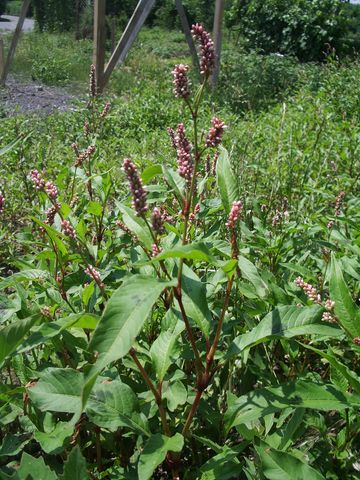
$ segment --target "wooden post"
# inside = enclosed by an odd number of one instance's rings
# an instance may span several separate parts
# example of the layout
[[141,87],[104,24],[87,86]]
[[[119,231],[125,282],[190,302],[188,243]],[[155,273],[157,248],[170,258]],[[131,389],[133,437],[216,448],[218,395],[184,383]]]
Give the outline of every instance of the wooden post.
[[6,79],[12,63],[16,49],[23,25],[25,19],[31,0],[24,0],[22,6],[20,14],[18,21],[11,43],[4,67],[1,75],[0,84],[5,85]]
[[2,73],[4,68],[4,45],[3,38],[0,37],[0,77],[2,77]]
[[215,66],[214,71],[212,77],[212,87],[216,88],[217,83],[220,69],[221,51],[222,35],[222,30],[224,10],[225,3],[224,0],[216,0],[214,22],[213,31],[215,54]]
[[104,85],[104,75],[105,53],[105,46],[106,34],[105,36],[106,29],[105,18],[106,0],[95,0],[94,5],[94,40],[93,59],[93,63],[95,67],[97,87],[97,92],[100,93],[102,92]]
[[175,0],[176,7],[179,15],[186,40],[187,41],[192,58],[194,67],[200,72],[199,60],[194,42],[192,37],[190,28],[184,7],[181,0]]
[[128,52],[136,38],[137,35],[150,12],[156,0],[139,0],[136,8],[124,31],[122,36],[115,49],[105,69],[103,79],[103,87],[106,85],[114,68],[118,63],[122,63],[125,59]]

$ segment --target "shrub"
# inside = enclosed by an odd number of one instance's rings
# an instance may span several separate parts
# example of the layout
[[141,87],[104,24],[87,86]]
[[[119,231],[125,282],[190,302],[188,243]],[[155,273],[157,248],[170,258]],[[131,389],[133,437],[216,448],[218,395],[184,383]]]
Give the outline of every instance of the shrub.
[[7,0],[0,0],[0,16],[4,14],[6,10],[7,2]]
[[286,0],[237,0],[232,7],[228,16],[228,24],[232,26],[236,25],[244,35],[250,48],[260,49],[263,53],[278,53],[294,55],[303,61],[319,60],[324,58],[324,52],[328,49],[327,44],[341,50],[341,38],[346,28],[343,6],[338,0],[295,0],[290,2]]

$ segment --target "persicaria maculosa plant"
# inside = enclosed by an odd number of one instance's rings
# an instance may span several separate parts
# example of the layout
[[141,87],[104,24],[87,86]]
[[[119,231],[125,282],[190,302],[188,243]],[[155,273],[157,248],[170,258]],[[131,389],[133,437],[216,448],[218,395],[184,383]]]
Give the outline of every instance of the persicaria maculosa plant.
[[[268,206],[254,198],[245,164],[239,182],[222,141],[227,128],[221,116],[208,110],[207,87],[215,62],[214,45],[208,33],[198,24],[191,29],[199,48],[201,79],[198,87],[190,83],[191,67],[180,63],[173,68],[173,93],[184,116],[163,132],[170,152],[166,162],[142,165],[126,150],[119,159],[107,136],[112,118],[112,109],[97,96],[95,69],[91,67],[88,105],[79,115],[81,128],[68,143],[69,164],[46,172],[45,163],[25,175],[34,228],[24,230],[24,256],[14,262],[17,272],[1,279],[0,360],[4,382],[0,390],[0,436],[0,477],[26,479],[31,465],[31,475],[45,479],[73,480],[75,470],[80,480],[105,478],[146,479],[275,478],[278,472],[303,472],[303,478],[323,479],[315,462],[308,458],[307,442],[316,428],[326,436],[326,447],[332,442],[342,459],[359,432],[355,412],[360,406],[360,380],[348,366],[357,364],[360,341],[359,310],[349,292],[336,256],[346,239],[346,228],[356,231],[356,222],[349,223],[340,235],[351,191],[344,186],[336,190],[330,216],[313,232],[314,240],[305,256],[302,243],[307,234],[293,220],[291,190],[286,195],[271,193]],[[0,192],[0,217],[6,222],[9,217],[11,191]],[[332,346],[338,347],[346,342],[346,367]],[[358,281],[357,264],[344,259]],[[314,253],[320,244],[321,258]],[[118,165],[108,160],[112,154]],[[340,430],[339,440],[332,433]]]

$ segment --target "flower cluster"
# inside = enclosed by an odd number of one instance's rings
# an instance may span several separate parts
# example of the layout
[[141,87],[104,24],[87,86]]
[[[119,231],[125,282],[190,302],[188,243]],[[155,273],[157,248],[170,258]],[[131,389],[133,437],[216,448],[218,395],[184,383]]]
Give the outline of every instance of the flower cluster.
[[125,159],[123,163],[123,169],[128,179],[133,197],[132,205],[138,216],[142,216],[146,212],[148,208],[146,202],[147,194],[143,186],[137,170],[135,166],[130,159]]
[[152,251],[151,255],[152,257],[156,257],[161,251],[158,246],[158,245],[154,243],[153,245],[152,243]]
[[345,196],[345,192],[343,191],[341,191],[336,198],[335,205],[335,216],[340,216],[341,213],[341,209],[343,201]]
[[205,146],[208,147],[215,147],[219,145],[221,143],[224,132],[227,127],[223,121],[216,117],[213,117],[212,122],[211,120],[212,126],[207,135],[205,142]]
[[75,240],[76,238],[76,233],[73,227],[69,221],[67,220],[62,220],[61,225],[62,230],[64,233],[66,235]]
[[215,57],[214,44],[209,34],[205,30],[202,25],[197,23],[193,25],[191,31],[194,38],[200,45],[200,68],[201,74],[208,76],[211,74],[214,69],[215,65]]
[[95,146],[93,145],[89,145],[85,150],[80,152],[78,150],[77,153],[77,157],[75,163],[75,167],[81,167],[85,160],[89,158],[95,151]]
[[168,130],[173,145],[176,150],[177,154],[178,171],[180,176],[184,178],[188,184],[191,182],[193,170],[193,161],[191,155],[191,145],[185,134],[185,127],[183,123],[180,123],[177,128],[176,133],[170,128]]
[[32,170],[30,173],[30,178],[36,190],[44,190],[45,186],[45,181],[42,177],[42,175],[37,171],[39,170]]
[[318,304],[321,304],[322,300],[315,287],[314,287],[310,284],[305,282],[302,277],[298,276],[295,280],[296,285],[303,290],[309,299]]
[[92,98],[96,97],[97,92],[96,77],[96,73],[95,66],[92,64],[90,68],[89,79],[89,93]]
[[151,220],[152,224],[152,228],[154,232],[160,235],[165,232],[164,231],[163,220],[163,216],[159,208],[155,207],[153,210]]
[[102,283],[100,274],[93,266],[89,264],[85,270],[85,273],[92,278],[98,284],[100,288],[104,288],[104,284]]
[[103,109],[101,115],[100,113],[100,118],[105,118],[109,112],[111,106],[110,102],[106,102],[106,103]]
[[5,204],[5,198],[1,191],[0,192],[0,215],[3,212]]
[[189,69],[189,65],[179,64],[175,66],[172,72],[173,76],[173,86],[174,84],[173,92],[176,97],[187,99],[190,95],[190,84],[187,75]]
[[51,181],[47,181],[45,185],[45,190],[48,196],[51,200],[56,201],[58,196],[58,191],[56,186]]
[[52,206],[46,211],[46,219],[44,223],[51,226],[54,222],[55,216],[57,212],[60,208],[60,204],[56,204]]
[[242,202],[240,201],[236,201],[234,202],[233,202],[231,210],[229,215],[228,220],[226,223],[226,227],[230,230],[234,229],[241,213],[243,206]]
[[116,223],[119,228],[125,233],[132,237],[135,242],[138,242],[138,237],[135,236],[132,232],[122,221],[118,220]]

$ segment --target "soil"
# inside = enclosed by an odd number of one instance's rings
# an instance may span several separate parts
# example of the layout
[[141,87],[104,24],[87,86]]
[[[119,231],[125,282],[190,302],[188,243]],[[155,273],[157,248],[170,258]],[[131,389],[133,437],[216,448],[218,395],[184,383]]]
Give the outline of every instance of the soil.
[[9,77],[5,88],[0,89],[0,116],[13,116],[19,114],[25,113],[30,111],[39,114],[43,113],[44,115],[58,111],[76,110],[75,103],[79,98],[62,88],[42,85],[38,83],[21,81],[17,79]]

